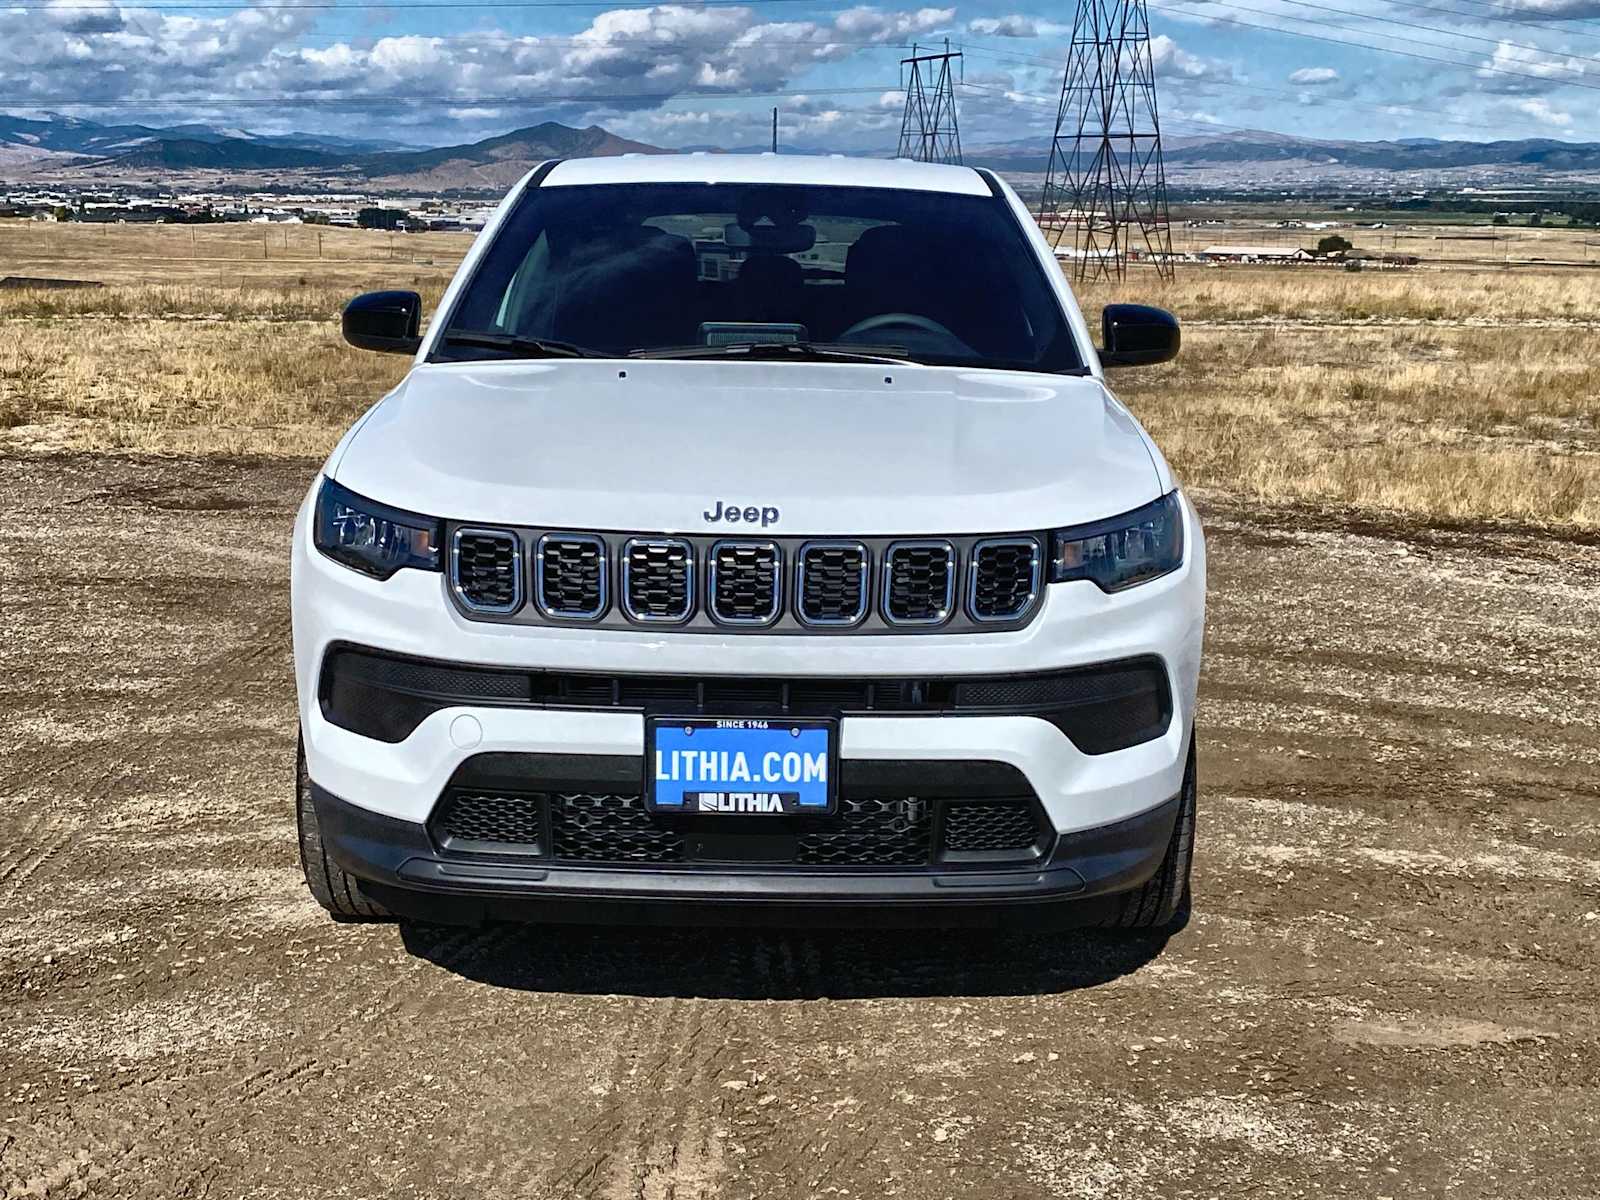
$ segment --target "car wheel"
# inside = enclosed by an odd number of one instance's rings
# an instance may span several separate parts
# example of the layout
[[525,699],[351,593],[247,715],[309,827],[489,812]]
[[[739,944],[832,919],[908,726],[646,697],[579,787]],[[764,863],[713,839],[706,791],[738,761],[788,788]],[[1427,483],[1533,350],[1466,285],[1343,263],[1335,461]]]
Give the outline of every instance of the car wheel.
[[1173,933],[1187,923],[1191,906],[1190,878],[1194,843],[1197,799],[1195,740],[1192,736],[1180,798],[1178,815],[1164,859],[1156,872],[1145,884],[1118,897],[1118,903],[1105,923],[1108,928],[1131,930],[1160,930]]
[[296,777],[296,807],[300,857],[305,879],[313,898],[338,921],[353,922],[388,920],[391,914],[364,894],[359,880],[343,870],[326,854],[313,801],[302,736],[297,746]]

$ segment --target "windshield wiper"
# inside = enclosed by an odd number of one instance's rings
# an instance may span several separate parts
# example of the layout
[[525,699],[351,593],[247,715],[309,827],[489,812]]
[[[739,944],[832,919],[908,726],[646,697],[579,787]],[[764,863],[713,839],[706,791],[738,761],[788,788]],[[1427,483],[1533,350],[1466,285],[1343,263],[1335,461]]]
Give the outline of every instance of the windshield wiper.
[[637,350],[631,352],[629,357],[651,359],[746,358],[801,358],[814,361],[831,361],[888,364],[909,361],[904,351],[891,347],[861,347],[833,344],[797,341],[793,342],[740,342],[711,346],[691,346]]
[[446,345],[458,345],[503,350],[521,357],[597,357],[597,353],[569,343],[544,339],[524,337],[490,331],[449,331],[441,338]]

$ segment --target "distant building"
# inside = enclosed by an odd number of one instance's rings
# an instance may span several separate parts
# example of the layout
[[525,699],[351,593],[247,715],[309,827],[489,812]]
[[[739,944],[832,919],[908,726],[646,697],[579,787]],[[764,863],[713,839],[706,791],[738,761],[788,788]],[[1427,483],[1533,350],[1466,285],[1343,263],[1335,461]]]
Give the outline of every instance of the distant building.
[[355,223],[362,229],[397,230],[401,228],[408,217],[404,210],[378,207],[367,207],[359,210]]
[[1312,261],[1315,256],[1307,249],[1274,246],[1244,245],[1212,245],[1201,251],[1200,256],[1203,261],[1248,263],[1253,262],[1280,263]]

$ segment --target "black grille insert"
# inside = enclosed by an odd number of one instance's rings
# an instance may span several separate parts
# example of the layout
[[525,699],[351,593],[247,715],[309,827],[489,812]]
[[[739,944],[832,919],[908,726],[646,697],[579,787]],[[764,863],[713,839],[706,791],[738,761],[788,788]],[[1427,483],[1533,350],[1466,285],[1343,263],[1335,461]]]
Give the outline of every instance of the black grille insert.
[[710,572],[711,612],[714,619],[722,623],[756,625],[769,623],[778,617],[781,606],[781,556],[776,544],[769,542],[726,542],[718,542],[713,548]]
[[950,543],[940,541],[899,542],[890,547],[884,571],[883,605],[885,618],[893,624],[940,624],[950,616],[954,600],[955,552]]
[[679,622],[690,617],[693,600],[693,556],[689,543],[678,539],[632,539],[624,546],[621,567],[623,574],[622,593],[625,612],[632,620],[648,622]]
[[463,789],[453,789],[447,793],[432,822],[434,835],[442,848],[452,851],[542,853],[544,840],[543,813],[545,798],[542,794],[492,793]]
[[607,604],[607,553],[605,545],[599,538],[586,535],[565,535],[547,534],[539,540],[537,554],[537,600],[541,610],[547,617],[576,620],[593,620],[603,615]]
[[1031,538],[984,541],[974,548],[972,562],[971,612],[974,619],[981,621],[1008,621],[1023,615],[1030,607],[1039,590],[1040,562],[1039,544]]
[[1028,798],[959,802],[950,804],[945,810],[942,834],[943,851],[965,854],[1007,851],[1033,851],[1040,839],[1040,828],[1033,803]]
[[798,610],[801,620],[810,625],[846,626],[855,624],[864,618],[867,612],[869,563],[867,551],[860,542],[819,542],[808,544],[801,549],[798,568]]
[[828,866],[914,866],[928,863],[932,830],[931,805],[915,797],[843,797],[839,799],[839,815],[845,827],[806,833],[800,837],[795,859],[797,863]]
[[552,796],[552,837],[555,857],[569,861],[631,863],[674,863],[684,859],[684,838],[681,832],[665,826],[644,807],[643,797],[632,794],[567,793]]
[[455,532],[451,544],[451,571],[452,583],[461,602],[475,611],[490,613],[511,613],[521,606],[521,542],[512,532],[464,528]]

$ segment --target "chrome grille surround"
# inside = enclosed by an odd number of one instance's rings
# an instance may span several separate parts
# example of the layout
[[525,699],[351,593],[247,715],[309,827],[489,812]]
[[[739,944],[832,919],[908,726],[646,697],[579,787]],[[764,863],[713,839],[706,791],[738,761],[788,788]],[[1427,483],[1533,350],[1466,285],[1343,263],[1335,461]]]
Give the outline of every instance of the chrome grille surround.
[[[450,541],[449,585],[458,602],[472,612],[486,614],[508,614],[517,611],[523,605],[523,564],[521,538],[511,530],[484,527],[464,526],[455,530]],[[464,584],[462,578],[463,541],[472,542],[493,541],[499,543],[509,543],[511,596],[508,602],[497,604],[486,604],[473,599],[468,584]],[[471,557],[475,557],[477,547],[468,547],[466,553]]]
[[[892,542],[883,555],[881,601],[883,619],[889,624],[899,626],[937,626],[949,620],[956,607],[957,554],[951,542],[941,539],[916,539]],[[943,586],[937,582],[942,560]],[[923,573],[927,574],[926,585],[917,578]]]
[[[858,541],[833,539],[804,542],[796,555],[794,612],[799,621],[811,627],[847,628],[858,624],[868,616],[871,599],[870,585],[871,557],[865,545]],[[831,606],[826,590],[836,586],[840,596],[840,612],[822,612]],[[853,589],[857,601],[853,609],[842,607]],[[827,581],[823,575],[826,570],[837,575],[836,581]],[[854,569],[850,565],[851,554],[858,560]],[[836,560],[831,562],[812,562],[814,558]]]
[[[619,593],[622,609],[630,620],[641,623],[678,624],[688,619],[694,613],[696,564],[693,545],[682,538],[635,537],[624,542],[619,561]],[[664,601],[650,594],[665,588]],[[652,581],[641,584],[641,578],[648,571]],[[681,603],[677,597],[681,588]]]
[[[586,534],[547,533],[539,538],[535,551],[535,603],[546,618],[559,621],[594,621],[603,616],[609,604],[608,586],[609,558],[607,546],[601,538]],[[570,554],[574,551],[579,555],[576,572],[558,560],[553,570],[551,561],[554,556]],[[575,588],[580,603],[575,604],[562,596]],[[583,562],[585,553],[592,554],[592,577],[587,579],[591,567]],[[552,588],[556,589],[558,603],[551,603]]]
[[[500,623],[748,636],[871,636],[1003,632],[1025,627],[1045,608],[1045,534],[1035,531],[941,535],[781,536],[751,531],[744,536],[653,530],[580,531],[559,527],[461,526],[445,524],[446,559],[455,544],[470,553],[445,567],[444,591],[451,608],[468,620]],[[728,553],[718,568],[714,551],[739,547],[749,569],[748,552],[760,552],[759,572],[746,572],[745,587],[729,586],[728,564],[740,556]],[[991,542],[1001,547],[1003,566],[1029,569],[1021,583],[1006,571],[992,580],[985,572]],[[1026,589],[1033,593],[1029,605],[1007,617],[990,616],[1002,600],[1020,602]],[[1032,555],[1038,546],[1038,584],[1032,588]],[[973,601],[979,590],[990,599],[988,608]],[[716,608],[715,581],[722,583],[723,599]],[[482,550],[475,575],[470,550]],[[511,570],[515,554],[520,554],[521,569]]]
[[[1010,622],[1030,611],[1038,597],[1041,583],[1043,554],[1038,539],[1031,537],[987,538],[974,544],[969,555],[967,598],[968,612],[973,620],[985,623]],[[1027,554],[1027,568],[1025,574],[1016,570],[1015,563],[1006,563],[1005,558],[1014,558],[1017,550]],[[1018,598],[1018,584],[1025,584],[1025,589]],[[1000,598],[1009,601],[1002,606],[996,603]]]
[[[747,541],[728,539],[719,541],[712,546],[707,569],[707,609],[712,620],[725,625],[762,626],[774,623],[783,612],[783,558],[781,548],[773,541]],[[749,602],[740,597],[742,590],[751,593]],[[740,608],[746,606],[752,611],[741,613]],[[764,591],[767,603],[762,605]]]

